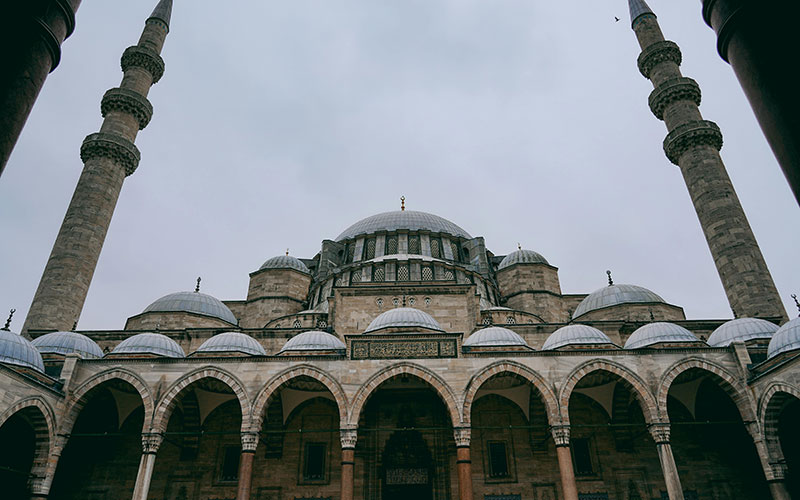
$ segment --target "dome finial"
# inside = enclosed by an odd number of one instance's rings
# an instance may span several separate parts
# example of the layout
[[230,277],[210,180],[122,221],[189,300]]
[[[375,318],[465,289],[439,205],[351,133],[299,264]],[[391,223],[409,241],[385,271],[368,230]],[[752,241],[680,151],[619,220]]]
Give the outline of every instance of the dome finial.
[[[793,298],[797,308],[800,313],[800,301],[799,303],[797,294],[792,294],[791,297]],[[800,314],[799,315],[800,317]]]
[[401,196],[400,201],[401,199],[401,211],[405,211],[405,200],[406,200],[405,196]]
[[606,273],[608,277],[608,286],[613,286],[614,284],[612,276],[612,272],[609,270],[607,270]]
[[521,243],[518,243],[518,250],[522,250]]
[[287,248],[285,254],[287,256],[289,256],[289,248]]
[[6,321],[5,326],[1,329],[0,330],[6,331],[10,331],[10,326],[12,319],[13,316],[16,311],[17,310],[12,308],[8,317]]
[[201,276],[200,278],[199,276],[196,281],[196,284],[195,293],[199,293],[200,291],[200,284],[202,280]]

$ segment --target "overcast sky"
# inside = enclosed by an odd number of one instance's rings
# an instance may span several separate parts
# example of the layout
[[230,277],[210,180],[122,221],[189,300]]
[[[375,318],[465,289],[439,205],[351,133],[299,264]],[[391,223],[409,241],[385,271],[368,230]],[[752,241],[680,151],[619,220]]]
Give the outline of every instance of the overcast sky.
[[[378,2],[333,0],[177,1],[165,49],[166,75],[151,91],[154,119],[136,140],[143,157],[137,173],[126,179],[78,329],[117,329],[161,295],[193,288],[196,276],[203,276],[203,291],[224,300],[245,298],[249,273],[288,247],[295,256],[313,258],[322,243],[362,217],[399,208],[399,196],[406,195],[408,208],[440,214],[485,240],[489,249],[497,255],[513,252],[518,242],[545,255],[559,270],[564,293],[588,293],[606,284],[605,269],[613,270],[616,282],[644,285],[685,310],[690,319],[731,317],[729,307],[680,172],[662,154],[665,126],[652,115],[646,102],[652,85],[639,74],[636,64],[639,49],[630,27],[626,0],[391,0]],[[83,2],[77,16],[77,32],[65,43],[62,64],[48,79],[0,183],[0,221],[4,242],[0,247],[0,309],[16,308],[15,330],[20,329],[81,170],[79,147],[84,137],[100,128],[99,102],[104,92],[120,83],[119,58],[126,47],[135,43],[156,0]],[[789,294],[800,291],[798,208],[730,67],[715,54],[715,35],[702,21],[699,1],[650,0],[668,39],[678,42],[684,53],[683,71],[702,85],[704,118],[718,122],[725,136],[723,158],[790,315],[797,314]]]

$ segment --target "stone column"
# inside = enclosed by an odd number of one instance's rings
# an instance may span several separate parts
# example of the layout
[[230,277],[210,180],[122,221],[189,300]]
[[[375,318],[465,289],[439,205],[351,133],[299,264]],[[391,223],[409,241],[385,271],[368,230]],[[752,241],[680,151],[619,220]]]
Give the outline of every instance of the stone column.
[[132,500],[147,500],[157,452],[163,440],[163,435],[159,433],[142,434],[142,442],[143,452],[141,458],[133,493]]
[[251,490],[253,466],[255,454],[259,440],[259,434],[252,432],[246,432],[241,434],[242,450],[239,467],[238,487],[237,496],[237,500],[249,500]]
[[340,429],[340,435],[342,459],[341,466],[342,466],[341,475],[341,500],[353,500],[354,488],[355,447],[357,442],[357,429]]
[[31,480],[31,499],[43,499],[48,497],[54,476],[63,450],[68,440],[69,436],[62,433],[57,434],[46,463],[43,477],[36,477]]
[[553,436],[556,448],[562,487],[562,491],[564,500],[578,500],[578,495],[573,466],[570,447],[570,427],[567,425],[551,426],[551,432]]
[[454,429],[454,435],[457,451],[457,465],[459,488],[459,500],[473,500],[472,476],[471,461],[471,427],[459,427]]
[[648,428],[656,444],[659,458],[668,494],[670,500],[684,500],[683,492],[671,447],[670,440],[670,425],[667,423],[658,423],[656,424],[651,424]]
[[745,422],[745,426],[752,438],[766,479],[768,483],[773,500],[791,500],[791,496],[788,491],[785,482],[787,467],[785,463],[785,459],[780,455],[779,449],[771,452],[758,423],[754,421]]

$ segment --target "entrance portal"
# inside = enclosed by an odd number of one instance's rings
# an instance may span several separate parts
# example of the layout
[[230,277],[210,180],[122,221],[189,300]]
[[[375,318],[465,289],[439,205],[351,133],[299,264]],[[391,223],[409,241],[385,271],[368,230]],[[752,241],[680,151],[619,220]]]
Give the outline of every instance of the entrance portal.
[[432,461],[430,452],[421,434],[415,430],[401,430],[393,433],[388,440],[383,454],[382,495],[382,500],[403,500],[407,499],[422,500],[432,500],[432,487],[431,483],[432,467]]

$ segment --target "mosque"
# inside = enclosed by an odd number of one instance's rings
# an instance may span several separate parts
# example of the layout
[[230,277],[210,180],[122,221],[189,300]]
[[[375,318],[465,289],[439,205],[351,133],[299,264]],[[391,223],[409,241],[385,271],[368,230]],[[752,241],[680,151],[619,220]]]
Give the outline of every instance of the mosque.
[[102,98],[103,127],[81,145],[84,169],[20,335],[12,331],[11,317],[0,331],[0,471],[4,499],[169,500],[414,499],[421,500],[679,500],[800,499],[800,318],[789,319],[720,158],[721,130],[699,114],[700,86],[680,73],[681,48],[663,37],[656,16],[643,0],[630,0],[631,24],[642,49],[638,68],[655,86],[648,102],[655,116],[666,123],[665,154],[681,169],[735,317],[730,320],[686,318],[682,307],[639,285],[617,283],[609,270],[596,292],[566,293],[560,287],[558,268],[537,251],[521,248],[508,255],[494,255],[483,238],[438,215],[404,209],[368,216],[339,232],[324,233],[318,254],[301,258],[287,254],[271,257],[251,273],[243,297],[219,299],[203,292],[199,277],[194,289],[166,294],[126,321],[124,330],[79,331],[75,329],[123,181],[136,170],[140,154],[133,141],[153,115],[147,93],[165,72],[160,53],[169,31],[172,0],[161,0],[146,24],[141,39],[122,56],[123,81]]

